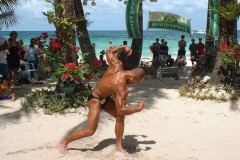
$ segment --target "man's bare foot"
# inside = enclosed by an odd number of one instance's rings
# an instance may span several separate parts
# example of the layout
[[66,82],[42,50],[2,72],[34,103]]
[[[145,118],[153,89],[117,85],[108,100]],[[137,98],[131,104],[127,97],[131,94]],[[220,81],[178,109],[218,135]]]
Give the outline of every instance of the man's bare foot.
[[117,146],[116,144],[115,151],[120,152],[124,154],[126,153],[122,146]]
[[59,147],[59,152],[64,155],[68,154],[67,147],[67,146],[62,140],[59,144],[58,149]]

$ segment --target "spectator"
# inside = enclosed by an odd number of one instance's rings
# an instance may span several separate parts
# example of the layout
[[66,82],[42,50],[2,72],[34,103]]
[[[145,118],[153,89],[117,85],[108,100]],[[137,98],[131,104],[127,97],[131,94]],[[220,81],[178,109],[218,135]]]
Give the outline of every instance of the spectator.
[[[33,69],[31,64],[33,64],[34,69],[37,69],[38,63],[37,58],[38,50],[35,46],[35,40],[33,37],[30,41],[30,45],[25,47],[24,48],[25,56],[24,54],[24,59],[26,63],[26,70],[29,69]],[[36,78],[37,76],[35,75],[35,79],[33,73],[31,72],[30,74],[28,71],[28,81],[31,83],[35,83],[37,82]]]
[[20,57],[18,53],[19,51],[19,44],[17,40],[17,33],[16,31],[12,31],[10,34],[10,37],[8,41],[9,50],[8,48],[9,54],[7,54],[8,71],[8,79],[10,83],[12,80],[12,73],[13,75],[13,80],[14,86],[19,86],[20,84],[18,82],[18,70],[20,66]]
[[166,61],[166,66],[169,67],[173,67],[174,65],[174,59],[170,57],[172,56],[169,54]]
[[156,38],[156,42],[152,44],[153,60],[156,58],[154,57],[159,57],[160,53],[160,46],[161,46],[159,42],[159,40],[160,39]]
[[99,60],[100,58],[100,61],[102,64],[101,68],[103,68],[107,67],[106,59],[105,61],[104,58],[105,50],[102,50],[100,53]]
[[205,52],[204,53],[205,46],[202,42],[202,38],[199,38],[199,43],[197,44],[198,52],[198,56],[204,56]]
[[7,77],[8,73],[8,67],[6,58],[6,54],[7,54],[5,50],[9,49],[8,48],[7,42],[5,38],[1,37],[0,38],[0,75],[4,76],[2,77]]
[[[169,47],[168,49],[167,43],[165,40],[160,47],[160,56],[164,57],[163,58],[163,59],[167,58]],[[161,59],[161,58],[160,57],[160,59]]]
[[195,43],[195,39],[193,37],[191,40],[192,42],[189,46],[190,53],[190,57],[192,64],[193,65],[194,65],[194,61],[196,61],[197,53],[198,49],[198,45]]
[[110,50],[113,46],[112,42],[110,40],[109,42],[109,48]]
[[19,51],[18,52],[20,57],[21,58],[19,59],[24,61],[24,53],[25,55],[24,48],[24,44],[22,39],[20,39],[18,40],[19,46]]
[[123,41],[123,45],[128,45],[127,41],[125,41],[127,40]]
[[8,82],[8,80],[6,77],[1,79],[0,90],[0,99],[2,100],[11,99],[13,102],[15,99],[15,95],[11,89],[11,88]]
[[184,41],[185,37],[184,35],[181,35],[181,40],[178,41],[179,50],[178,51],[178,56],[185,56],[186,52],[185,48],[187,44],[185,40]]

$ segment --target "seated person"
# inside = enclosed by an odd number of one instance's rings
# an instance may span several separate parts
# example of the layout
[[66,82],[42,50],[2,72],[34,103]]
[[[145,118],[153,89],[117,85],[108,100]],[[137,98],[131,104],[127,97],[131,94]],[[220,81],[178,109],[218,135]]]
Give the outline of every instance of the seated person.
[[[26,69],[25,67],[26,71],[28,69],[33,69],[33,66],[34,68],[35,69],[37,69],[38,63],[37,57],[38,53],[38,49],[35,46],[35,40],[33,37],[30,41],[30,45],[29,46],[25,46],[24,48],[25,56],[24,54],[24,59],[26,63]],[[35,75],[34,77],[33,72],[28,72],[27,77],[28,77],[28,81],[32,83],[36,83],[37,82],[36,78],[37,80],[37,75]],[[30,65],[31,64],[35,65],[34,66]]]
[[155,70],[159,69],[160,65],[161,67],[161,63],[158,56],[156,56],[153,61],[152,65],[153,69],[157,69]]
[[4,78],[1,79],[0,90],[0,99],[2,100],[11,99],[13,102],[15,99],[15,93],[13,93],[10,86],[8,82],[8,79],[4,77]]
[[174,58],[172,58],[171,54],[169,54],[166,61],[166,66],[169,67],[173,67],[174,65]]
[[177,59],[176,60],[176,64],[179,69],[182,70],[183,67],[186,66],[187,62],[186,61],[186,56],[182,55],[178,55]]

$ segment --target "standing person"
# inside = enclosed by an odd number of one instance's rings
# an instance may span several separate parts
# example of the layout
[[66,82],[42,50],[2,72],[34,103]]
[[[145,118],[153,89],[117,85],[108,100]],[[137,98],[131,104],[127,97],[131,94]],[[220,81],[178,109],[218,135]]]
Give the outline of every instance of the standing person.
[[160,43],[161,46],[164,45],[165,40],[163,39],[161,39],[161,45]]
[[24,48],[24,44],[22,39],[20,39],[18,40],[19,46],[19,52],[18,52],[20,57],[21,58],[19,59],[24,61],[24,55],[25,53]]
[[197,44],[198,52],[198,56],[203,57],[205,53],[204,51],[205,47],[205,46],[202,42],[202,38],[197,39],[199,40],[199,43]]
[[[26,70],[29,69],[33,69],[33,68],[30,67],[33,67],[29,64],[33,64],[34,65],[34,70],[35,68],[36,70],[38,65],[37,62],[37,58],[38,50],[35,46],[35,40],[33,37],[30,41],[30,45],[25,47],[24,48],[25,55],[24,56],[24,60],[27,64],[26,65]],[[34,83],[38,82],[35,80],[37,79],[34,79],[33,73],[29,73],[28,71],[28,78],[29,82]]]
[[184,35],[181,35],[181,40],[178,41],[179,50],[178,51],[178,56],[185,56],[186,52],[185,48],[187,44],[185,40],[184,41],[185,37]]
[[[111,115],[116,119],[115,131],[116,137],[116,150],[124,153],[125,152],[122,146],[122,139],[124,131],[124,120],[126,115],[130,115],[134,113],[139,112],[143,109],[144,104],[143,101],[138,101],[138,105],[135,107],[127,107],[127,101],[128,91],[127,84],[136,84],[141,82],[144,78],[144,70],[141,68],[136,68],[132,70],[123,70],[122,66],[122,62],[118,59],[117,54],[124,50],[128,55],[128,56],[132,54],[132,50],[126,46],[117,47],[107,50],[106,53],[107,61],[109,62],[109,66],[107,70],[98,83],[88,98],[88,106],[89,110],[88,117],[88,127],[83,130],[79,130],[72,133],[59,143],[59,149],[60,153],[65,154],[67,153],[67,145],[71,142],[75,140],[93,135],[97,128],[99,120],[100,112],[102,109]],[[115,94],[115,101],[109,96]]]
[[18,53],[19,51],[19,44],[17,40],[17,33],[16,31],[12,31],[10,34],[10,37],[8,41],[9,50],[9,54],[7,54],[8,72],[8,79],[10,83],[12,80],[12,73],[13,75],[13,82],[15,86],[19,86],[20,84],[18,82],[18,70],[20,66],[20,57]]
[[0,37],[0,75],[4,76],[2,77],[7,77],[8,75],[8,67],[6,58],[6,54],[7,54],[5,50],[9,49],[8,48],[7,42],[5,38],[4,37]]
[[164,57],[165,58],[167,58],[168,52],[169,49],[167,45],[167,41],[164,41],[160,47],[160,55]]
[[189,45],[190,55],[190,59],[191,57],[192,66],[194,63],[195,60],[196,62],[197,53],[198,49],[198,45],[195,43],[195,39],[193,37],[191,40],[193,42]]
[[109,47],[107,48],[111,49],[113,46],[113,45],[111,41],[109,41]]
[[156,42],[152,44],[152,46],[153,52],[152,50],[153,54],[153,59],[156,59],[154,58],[158,56],[159,58],[160,50],[160,46],[161,46],[159,42],[159,38],[156,38]]

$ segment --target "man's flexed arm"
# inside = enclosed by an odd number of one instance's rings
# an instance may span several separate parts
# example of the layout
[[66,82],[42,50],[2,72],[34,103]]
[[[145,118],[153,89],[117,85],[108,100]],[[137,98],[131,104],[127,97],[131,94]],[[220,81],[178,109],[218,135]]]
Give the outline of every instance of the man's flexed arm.
[[128,56],[132,54],[132,49],[131,49],[126,45],[122,45],[124,46],[115,47],[110,49],[106,51],[106,57],[109,64],[110,65],[114,65],[120,63],[118,62],[122,62],[118,59],[117,54],[122,51],[126,51],[126,52]]
[[144,102],[142,101],[138,101],[138,105],[135,107],[129,106],[128,108],[126,105],[127,102],[126,97],[122,97],[121,95],[117,95],[115,101],[116,108],[117,112],[117,115],[120,116],[130,115],[134,113],[139,112],[143,109],[144,105]]

